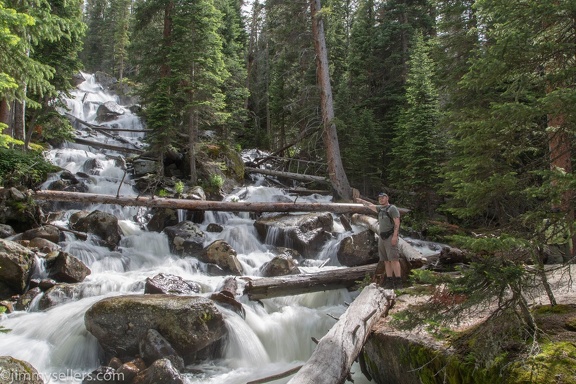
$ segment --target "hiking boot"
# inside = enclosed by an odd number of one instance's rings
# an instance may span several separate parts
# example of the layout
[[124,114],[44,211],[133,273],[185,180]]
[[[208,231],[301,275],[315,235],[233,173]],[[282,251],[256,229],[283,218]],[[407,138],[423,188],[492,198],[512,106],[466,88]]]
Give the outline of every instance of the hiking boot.
[[392,277],[386,277],[382,282],[381,287],[385,289],[394,289],[394,278]]
[[402,289],[404,287],[402,277],[394,277],[394,283],[393,281],[394,289]]

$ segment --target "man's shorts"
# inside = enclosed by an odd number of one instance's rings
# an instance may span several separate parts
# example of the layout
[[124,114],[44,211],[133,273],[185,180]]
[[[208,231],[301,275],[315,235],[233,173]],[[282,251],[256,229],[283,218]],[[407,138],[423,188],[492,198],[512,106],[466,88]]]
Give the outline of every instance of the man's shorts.
[[378,247],[379,257],[380,261],[394,261],[399,260],[399,251],[397,245],[393,247],[391,243],[392,235],[385,240],[382,240],[379,236],[378,241]]

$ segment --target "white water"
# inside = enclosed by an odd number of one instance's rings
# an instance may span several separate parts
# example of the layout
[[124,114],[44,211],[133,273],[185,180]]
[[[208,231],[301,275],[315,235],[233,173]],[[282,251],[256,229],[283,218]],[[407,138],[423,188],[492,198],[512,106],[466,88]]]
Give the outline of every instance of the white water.
[[[117,252],[95,245],[89,241],[78,241],[70,233],[61,245],[63,249],[83,261],[93,271],[77,288],[74,300],[63,299],[60,304],[45,311],[38,311],[36,303],[27,312],[16,312],[3,317],[1,325],[12,330],[0,336],[0,355],[9,355],[29,362],[37,369],[46,383],[80,383],[85,375],[106,362],[100,360],[100,351],[97,340],[84,328],[84,314],[89,307],[103,298],[115,295],[143,293],[145,279],[160,273],[172,274],[200,283],[206,295],[217,289],[225,277],[212,277],[201,273],[197,259],[191,257],[181,258],[170,254],[167,238],[162,234],[142,230],[139,225],[131,221],[138,208],[123,208],[107,205],[94,205],[84,209],[108,211],[119,217],[124,235]],[[223,308],[229,333],[223,359],[187,367],[198,373],[184,375],[188,383],[223,384],[242,383],[286,371],[306,361],[315,348],[312,338],[320,339],[336,322],[331,316],[339,317],[354,297],[344,289],[289,297],[263,300],[261,304],[241,298],[246,312],[245,320]],[[273,258],[268,246],[259,242],[252,221],[246,213],[236,215],[220,212],[208,212],[203,226],[216,222],[225,228],[221,233],[207,233],[206,245],[217,239],[224,239],[236,250],[246,275],[258,276],[259,266]],[[100,171],[90,175],[90,193],[116,194],[125,171],[117,167],[117,153],[106,153],[84,146],[70,144],[67,148],[50,151],[50,161],[73,173],[84,172],[85,161],[98,161]],[[93,76],[85,75],[88,80],[80,85],[69,105],[72,114],[85,121],[93,122],[98,103],[117,99],[105,93],[93,80]],[[292,198],[279,189],[253,186],[248,186],[227,197],[228,200],[265,202]],[[339,235],[318,255],[317,265],[338,265],[334,254]],[[115,123],[135,129],[141,128],[137,118],[125,109],[125,115]],[[354,379],[357,384],[369,383],[354,365]],[[127,181],[120,190],[120,195],[136,195]],[[329,201],[331,197],[318,195],[303,199],[310,201]],[[66,226],[70,211],[57,224]],[[46,274],[40,265],[35,277],[42,277]],[[270,383],[287,383],[289,377]],[[110,140],[99,135],[90,140]],[[140,134],[127,134],[136,141]],[[319,267],[306,267],[311,273]],[[344,232],[337,225],[335,231]]]

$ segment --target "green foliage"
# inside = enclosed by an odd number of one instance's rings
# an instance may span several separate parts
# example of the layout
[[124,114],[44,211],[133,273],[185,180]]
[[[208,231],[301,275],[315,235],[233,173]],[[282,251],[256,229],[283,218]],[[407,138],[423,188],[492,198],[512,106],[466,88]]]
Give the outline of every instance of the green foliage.
[[182,194],[184,191],[184,183],[181,181],[177,181],[175,184],[174,189],[177,194]]
[[40,152],[30,151],[25,152],[17,149],[0,148],[0,184],[6,187],[11,186],[24,186],[30,188],[35,188],[46,179],[48,174],[59,170],[59,168],[54,166],[45,159]]
[[216,188],[218,189],[222,187],[224,183],[224,179],[221,175],[215,174],[211,174],[209,182],[211,187]]

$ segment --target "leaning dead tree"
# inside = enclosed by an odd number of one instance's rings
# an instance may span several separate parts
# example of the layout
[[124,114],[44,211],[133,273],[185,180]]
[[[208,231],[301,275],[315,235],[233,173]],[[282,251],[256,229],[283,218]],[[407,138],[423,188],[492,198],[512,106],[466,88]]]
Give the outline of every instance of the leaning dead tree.
[[259,300],[269,298],[315,292],[343,288],[350,288],[355,286],[367,276],[371,276],[375,270],[376,264],[372,264],[357,267],[343,268],[317,272],[312,274],[303,274],[254,279],[249,281],[244,288],[244,293],[251,300]]
[[61,191],[45,190],[31,192],[31,197],[36,200],[73,202],[80,203],[89,203],[112,204],[123,206],[138,206],[207,211],[248,212],[321,212],[344,213],[362,213],[369,214],[373,211],[361,204],[341,203],[283,203],[261,202],[236,202],[192,200],[143,196],[136,197]]
[[364,288],[360,295],[356,298],[334,326],[330,330],[319,342],[312,355],[304,365],[287,384],[343,384],[349,375],[350,369],[365,343],[374,324],[382,317],[387,315],[394,303],[395,297],[393,290],[385,290],[373,284]]

